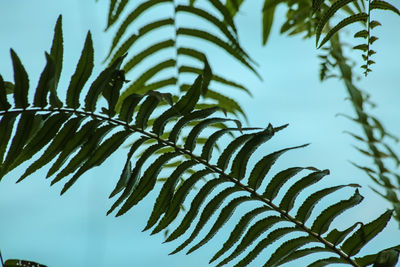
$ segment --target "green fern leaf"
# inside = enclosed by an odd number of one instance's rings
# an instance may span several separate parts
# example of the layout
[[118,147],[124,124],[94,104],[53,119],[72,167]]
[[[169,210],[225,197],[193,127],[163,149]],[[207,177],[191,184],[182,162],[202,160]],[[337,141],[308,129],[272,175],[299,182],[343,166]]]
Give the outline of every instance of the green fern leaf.
[[328,248],[320,247],[310,247],[312,248],[308,248],[297,250],[288,255],[286,258],[279,262],[282,264],[295,260],[299,259],[299,258],[307,256],[314,253],[325,252],[332,252],[327,249]]
[[125,73],[123,70],[119,70],[114,72],[108,85],[104,88],[102,93],[103,97],[107,100],[108,104],[108,109],[103,108],[103,112],[109,115],[109,117],[113,117],[115,114],[115,108],[119,98],[120,91],[124,83],[126,82],[125,77]]
[[272,28],[274,17],[274,16],[276,5],[271,5],[271,1],[269,0],[265,0],[264,2],[264,6],[262,12],[262,28],[263,26],[262,33],[262,43],[264,46],[267,42]]
[[239,132],[246,131],[258,130],[261,128],[225,128],[214,133],[207,138],[206,142],[203,147],[201,155],[202,158],[208,161],[210,160],[214,146],[216,146],[216,143],[220,137],[226,133],[229,133],[233,131],[241,131]]
[[[3,115],[2,116],[0,123],[0,140],[2,140],[0,143],[0,173],[3,166],[3,160],[12,132],[14,124],[15,121],[18,114],[16,113],[7,113]],[[0,179],[1,181],[1,176]]]
[[317,240],[315,237],[307,236],[304,236],[293,239],[292,239],[284,243],[277,249],[275,251],[271,256],[269,260],[266,262],[264,266],[272,266],[270,267],[278,266],[282,260],[283,260],[290,255],[296,250],[301,247],[312,242],[317,242]]
[[360,187],[359,185],[355,184],[351,184],[347,185],[342,185],[326,188],[318,191],[310,195],[303,203],[299,208],[295,217],[300,221],[304,223],[305,223],[310,216],[316,204],[324,197],[340,189],[348,186],[355,187]]
[[328,257],[330,258],[326,258],[318,260],[314,262],[307,266],[310,267],[322,267],[326,266],[330,264],[347,263],[344,259],[335,257]]
[[113,135],[101,144],[99,146],[91,155],[89,159],[82,165],[74,175],[64,186],[61,192],[61,194],[65,193],[78,179],[84,173],[94,167],[100,165],[112,154],[122,145],[128,136],[133,132],[124,130],[125,131],[118,132]]
[[222,255],[228,250],[237,242],[244,232],[247,227],[250,223],[253,218],[262,213],[266,211],[272,210],[268,207],[264,206],[261,207],[255,208],[255,209],[245,214],[236,225],[234,229],[231,233],[228,239],[223,245],[221,249],[214,255],[210,261],[210,263],[214,261]]
[[[26,145],[22,151],[10,166],[9,165],[8,171],[10,171],[32,157],[37,153],[51,141],[54,139],[62,125],[67,121],[70,116],[70,114],[59,113],[54,115],[47,118],[44,122],[42,127],[40,127],[29,143]],[[20,178],[17,182],[21,182]]]
[[147,123],[150,116],[153,113],[157,106],[160,101],[161,100],[157,97],[153,95],[150,95],[146,97],[146,98],[142,105],[141,105],[139,110],[136,116],[135,125],[135,127],[137,127],[141,129],[145,129],[147,127]]
[[[212,80],[218,82],[222,84],[227,85],[245,92],[249,95],[252,96],[252,95],[249,89],[248,89],[244,86],[235,82],[229,80],[220,76],[214,74],[212,77]],[[200,75],[202,72],[202,70],[198,68],[190,66],[186,66],[184,65],[179,67],[178,72],[179,74],[184,73],[189,73],[196,74]]]
[[[144,36],[148,33],[166,26],[170,26],[174,25],[174,19],[170,18],[159,20],[147,24],[143,26],[143,27],[139,29],[137,34],[132,34],[127,40],[122,43],[118,49],[114,54],[111,60],[111,62],[113,62],[119,57],[127,53],[129,49],[133,46],[133,44]],[[105,61],[110,57],[115,48],[114,49],[110,49],[109,53],[106,58]]]
[[161,156],[154,162],[148,168],[144,173],[137,186],[133,191],[121,208],[119,212],[118,212],[116,216],[120,216],[135,205],[147,195],[154,187],[156,183],[157,177],[163,166],[166,162],[181,154],[177,152],[171,152],[173,153],[168,153]]
[[279,206],[279,207],[287,212],[291,210],[293,208],[295,200],[300,192],[307,187],[317,182],[327,175],[329,174],[329,170],[325,170],[321,171],[317,171],[310,174],[304,177],[292,185],[285,194]]
[[199,191],[192,201],[191,206],[189,210],[185,215],[180,224],[168,237],[165,242],[169,242],[177,238],[186,232],[197,215],[199,211],[200,207],[205,200],[208,195],[219,185],[229,181],[225,178],[219,177],[220,178],[211,180],[204,185]]
[[358,222],[353,225],[342,231],[336,230],[338,229],[333,229],[333,230],[329,232],[325,239],[330,242],[335,246],[341,243],[358,225],[363,225],[359,222]]
[[211,229],[204,238],[190,249],[189,250],[187,254],[191,253],[199,248],[209,241],[230,218],[235,210],[240,204],[245,202],[248,201],[253,200],[255,199],[247,196],[242,196],[234,199],[222,209],[216,221],[213,225]]
[[112,44],[110,50],[110,54],[117,45],[129,26],[133,24],[137,18],[148,10],[157,5],[163,3],[168,2],[172,3],[172,1],[170,0],[150,0],[142,3],[137,6],[126,18],[122,23],[113,39]]
[[145,48],[140,52],[136,53],[135,56],[126,63],[123,68],[127,72],[131,70],[145,59],[150,56],[155,54],[156,53],[165,49],[174,47],[175,43],[176,42],[172,39],[167,39],[169,40],[161,41],[155,44]]
[[233,21],[233,17],[232,17],[230,12],[225,5],[223,5],[220,1],[216,0],[210,0],[211,4],[220,12],[224,19],[226,23],[230,26],[234,33],[237,33],[237,30]]
[[[96,129],[94,133],[92,133],[88,139],[78,152],[70,161],[67,166],[62,169],[56,176],[52,181],[51,184],[52,185],[56,183],[66,176],[74,172],[91,157],[106,134],[108,134],[115,126],[110,125],[106,125]],[[66,190],[62,190],[62,194],[63,192]]]
[[119,119],[128,123],[129,123],[132,121],[134,112],[136,107],[143,97],[143,95],[133,94],[125,98],[123,102],[122,101],[121,109],[119,115]]
[[262,219],[257,222],[252,226],[249,229],[239,244],[232,253],[217,265],[218,267],[224,265],[229,262],[236,257],[241,253],[248,247],[259,237],[265,232],[273,226],[279,222],[283,221],[284,219],[280,217],[276,216],[269,216],[263,219]]
[[38,159],[29,166],[19,180],[22,180],[39,169],[44,166],[52,160],[63,150],[71,136],[75,134],[80,125],[84,118],[84,117],[80,116],[72,119],[65,123],[63,127],[59,132],[54,138],[48,147],[39,159]]
[[181,162],[168,178],[164,184],[156,200],[154,205],[153,210],[149,218],[146,226],[143,231],[147,230],[154,226],[154,224],[158,221],[161,216],[167,209],[172,201],[174,190],[179,180],[184,172],[196,164],[198,162],[191,160],[189,160],[182,163]]
[[332,4],[332,5],[329,9],[325,11],[321,18],[318,22],[316,28],[316,46],[318,46],[319,41],[322,31],[322,30],[327,22],[328,22],[330,18],[332,18],[337,11],[341,8],[342,8],[349,3],[353,1],[354,0],[339,0]]
[[262,182],[272,166],[281,155],[290,150],[304,147],[308,145],[308,144],[305,145],[288,148],[278,151],[277,151],[266,156],[259,161],[257,163],[252,170],[249,177],[248,182],[248,186],[256,190],[260,187]]
[[321,42],[318,47],[319,48],[322,46],[331,39],[332,36],[340,30],[345,27],[356,22],[366,22],[368,18],[368,15],[365,13],[361,13],[359,14],[353,15],[346,18],[341,21],[334,27],[329,31]]
[[283,185],[287,181],[301,171],[308,168],[297,167],[293,167],[280,172],[273,177],[269,183],[265,191],[262,195],[263,197],[272,201],[276,196],[278,194],[279,190]]
[[245,267],[253,261],[261,252],[263,250],[268,246],[283,236],[287,234],[291,233],[295,231],[300,231],[300,229],[298,229],[291,227],[283,227],[285,228],[280,228],[276,229],[268,234],[268,236],[260,241],[244,258],[235,265],[235,267]]
[[359,193],[357,188],[355,192],[355,193],[351,198],[347,200],[343,200],[327,208],[322,212],[318,216],[313,223],[311,230],[316,233],[321,234],[325,233],[329,228],[333,220],[343,212],[348,209],[360,203],[363,199],[363,198]]
[[122,0],[118,1],[118,6],[116,6],[117,2],[117,0],[111,0],[108,14],[107,25],[107,29],[115,23],[115,22],[119,17],[126,6],[128,4],[129,0]]
[[59,15],[56,24],[54,31],[54,35],[50,54],[51,57],[54,61],[55,71],[53,84],[55,85],[49,88],[53,89],[52,90],[51,94],[52,93],[55,101],[57,101],[57,103],[53,106],[58,106],[60,103],[62,107],[62,103],[61,102],[56,95],[56,91],[55,90],[57,87],[60,76],[61,75],[63,59],[63,42],[62,21],[62,15]]
[[224,95],[212,90],[208,90],[206,95],[204,96],[207,98],[213,99],[217,101],[218,102],[218,106],[224,109],[227,113],[231,113],[237,116],[237,112],[239,112],[244,118],[247,122],[247,116],[242,108],[238,103],[238,102]]
[[44,107],[48,105],[47,98],[49,91],[50,93],[50,88],[54,86],[55,72],[55,67],[56,67],[53,60],[49,54],[45,52],[46,60],[46,65],[40,77],[38,85],[36,90],[35,93],[33,105],[37,107]]
[[355,34],[354,35],[355,38],[362,38],[364,39],[368,38],[368,31],[366,30],[362,30],[360,31]]
[[233,140],[224,150],[222,154],[220,155],[218,159],[217,166],[223,170],[227,168],[231,158],[232,158],[234,152],[242,145],[247,141],[251,139],[255,134],[255,133],[251,134],[242,135]]
[[248,68],[256,75],[260,78],[259,74],[258,73],[250,63],[248,62],[249,58],[239,50],[228,43],[224,41],[218,37],[210,33],[205,31],[192,28],[182,28],[182,27],[177,30],[177,34],[180,35],[188,36],[201,39],[212,43],[224,50],[229,54],[236,58],[238,60],[244,65]]
[[[229,187],[225,189],[216,195],[205,207],[195,228],[192,232],[188,239],[187,239],[177,248],[172,252],[171,251],[170,255],[177,253],[183,249],[192,242],[197,235],[217,209],[222,205],[222,203],[227,197],[240,190],[240,188],[236,186],[232,186],[234,187]],[[189,254],[190,252],[186,253]]]
[[363,225],[353,234],[345,240],[341,248],[347,255],[351,256],[357,254],[361,249],[365,245],[374,237],[380,232],[381,232],[386,225],[390,219],[392,215],[392,211],[387,211],[379,217],[373,221],[367,224]]
[[78,64],[74,73],[71,78],[70,83],[68,88],[66,102],[68,107],[76,109],[79,108],[80,104],[79,100],[81,91],[89,78],[92,72],[94,64],[93,63],[94,54],[93,45],[92,39],[90,31],[87,34],[85,42]]
[[186,198],[188,194],[195,184],[199,181],[205,176],[211,173],[213,171],[206,169],[204,169],[193,174],[182,184],[174,195],[170,205],[164,216],[157,225],[152,232],[152,234],[158,233],[160,231],[164,229],[178,216],[179,208],[182,204]]
[[133,143],[127,155],[127,159],[122,172],[120,178],[117,183],[116,186],[109,196],[109,198],[111,198],[123,190],[127,185],[132,174],[131,157],[132,159],[133,153],[149,138],[143,137]]
[[90,87],[88,92],[85,98],[85,106],[84,110],[90,112],[95,111],[97,102],[100,95],[106,87],[113,87],[112,79],[116,76],[115,75],[119,70],[123,60],[127,55],[123,55],[116,60],[111,66],[102,71]]
[[201,91],[202,91],[201,87],[203,82],[202,76],[198,76],[194,83],[183,97],[181,97],[179,101],[155,120],[153,126],[153,132],[160,136],[163,133],[166,123],[171,119],[179,115],[185,115],[192,111],[199,99]]
[[177,13],[180,12],[184,12],[195,15],[202,18],[219,29],[236,48],[241,50],[244,54],[245,53],[241,48],[236,38],[227,27],[227,25],[222,22],[217,18],[211,14],[202,9],[191,6],[182,5],[178,5],[175,10]]
[[200,110],[197,110],[190,113],[181,118],[175,125],[171,131],[169,135],[168,140],[174,143],[176,143],[179,135],[183,127],[192,121],[205,118],[211,115],[217,111],[219,110],[219,108],[214,106],[215,107],[212,107]]
[[[121,102],[130,94],[143,92],[143,88],[148,81],[160,72],[169,68],[173,68],[176,64],[176,60],[174,59],[168,59],[153,66],[149,68],[145,71],[123,92],[116,107],[118,111],[120,108]],[[125,69],[124,69],[127,73],[129,71]]]
[[7,93],[6,86],[3,79],[1,75],[0,76],[0,110],[8,110],[11,106],[8,102],[7,97]]
[[62,165],[72,153],[82,146],[88,139],[93,132],[100,126],[101,122],[97,120],[92,120],[82,126],[80,130],[76,134],[72,135],[74,137],[68,139],[66,144],[59,156],[55,162],[50,168],[46,176],[47,179],[60,169]]
[[371,2],[370,6],[370,10],[377,9],[385,10],[389,10],[395,13],[400,16],[400,10],[399,10],[391,4],[385,1],[379,0],[375,0]]
[[[160,144],[156,144],[147,148],[144,152],[136,162],[135,166],[131,172],[127,185],[124,191],[121,195],[112,206],[107,213],[107,215],[113,212],[115,208],[116,208],[126,199],[132,195],[132,193],[136,188],[137,187],[139,178],[141,174],[141,170],[147,159],[151,157],[156,151],[162,147]],[[128,211],[128,209],[123,209],[121,208],[118,213],[121,215]],[[146,139],[145,142],[147,141]]]
[[323,5],[324,0],[312,0],[312,5],[313,13],[315,13],[319,11],[321,7],[322,3]]
[[195,126],[189,133],[187,137],[186,141],[183,148],[189,151],[193,151],[196,145],[197,141],[197,139],[202,130],[208,126],[212,124],[214,124],[227,121],[231,121],[233,119],[221,118],[210,118],[204,120]]
[[270,123],[264,131],[254,134],[249,141],[246,142],[240,150],[233,161],[231,169],[230,176],[238,179],[239,180],[243,179],[246,171],[248,161],[250,157],[259,146],[270,139],[274,134],[274,129]]
[[7,153],[7,157],[3,163],[0,172],[0,177],[4,176],[8,172],[11,165],[20,154],[22,152],[23,148],[29,141],[34,135],[36,131],[41,125],[43,123],[40,115],[36,115],[32,112],[24,112],[20,117],[17,128]]
[[13,49],[10,49],[11,57],[13,66],[14,74],[14,97],[15,107],[17,108],[21,108],[26,109],[29,105],[28,100],[28,96],[29,82],[28,75],[18,56],[14,51]]

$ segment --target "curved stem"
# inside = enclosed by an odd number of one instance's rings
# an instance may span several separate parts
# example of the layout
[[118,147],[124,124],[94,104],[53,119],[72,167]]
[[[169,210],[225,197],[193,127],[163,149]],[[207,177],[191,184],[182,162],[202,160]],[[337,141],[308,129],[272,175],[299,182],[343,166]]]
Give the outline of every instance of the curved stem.
[[145,136],[156,140],[160,143],[173,148],[177,151],[190,157],[216,173],[226,178],[245,191],[246,191],[279,213],[283,217],[294,224],[305,232],[314,237],[325,246],[344,259],[352,266],[359,266],[353,259],[341,250],[321,236],[320,234],[314,232],[303,223],[299,221],[277,206],[270,200],[263,197],[253,189],[243,184],[235,178],[227,174],[220,168],[210,163],[206,160],[192,153],[192,152],[178,146],[173,142],[161,138],[157,135],[136,127],[126,122],[111,118],[107,116],[85,111],[68,108],[59,108],[55,109],[49,108],[30,108],[26,109],[12,110],[4,111],[0,111],[0,116],[9,113],[38,112],[68,112],[98,119],[116,125],[122,126],[131,131],[140,133]]

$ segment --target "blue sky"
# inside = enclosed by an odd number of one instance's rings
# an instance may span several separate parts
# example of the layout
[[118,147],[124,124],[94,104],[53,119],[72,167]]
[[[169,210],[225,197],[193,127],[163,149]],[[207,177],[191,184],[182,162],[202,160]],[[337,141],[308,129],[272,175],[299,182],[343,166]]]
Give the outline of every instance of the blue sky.
[[[0,248],[5,258],[21,258],[33,260],[52,266],[174,266],[206,266],[208,260],[220,246],[239,217],[234,217],[231,223],[207,245],[189,256],[182,253],[172,256],[167,256],[180,242],[162,244],[163,235],[150,236],[148,232],[141,232],[152,209],[155,193],[151,194],[139,205],[125,215],[117,218],[104,215],[113,202],[107,198],[119,176],[125,156],[122,151],[113,155],[104,165],[85,174],[77,184],[64,196],[58,196],[63,184],[49,187],[50,181],[44,179],[46,167],[16,186],[15,182],[28,164],[24,165],[4,177],[0,184]],[[360,127],[341,117],[334,117],[338,113],[353,114],[342,83],[333,79],[323,83],[318,80],[319,61],[313,40],[303,40],[299,37],[288,37],[279,35],[279,15],[266,48],[261,46],[260,18],[258,1],[247,1],[237,20],[240,39],[246,49],[260,65],[259,71],[264,80],[260,81],[240,66],[228,63],[226,56],[215,50],[209,59],[215,72],[227,73],[245,83],[252,90],[253,98],[233,91],[227,93],[239,101],[249,116],[250,125],[264,127],[270,122],[274,125],[289,123],[290,127],[280,133],[273,141],[260,148],[258,156],[286,147],[311,143],[307,148],[289,153],[275,167],[275,171],[292,166],[314,166],[322,169],[329,168],[332,174],[322,185],[357,183],[363,186],[361,193],[366,197],[361,205],[339,217],[336,227],[347,226],[346,220],[357,220],[370,221],[390,207],[367,187],[373,184],[365,175],[350,164],[349,160],[365,165],[371,163],[350,146],[355,143],[343,130],[360,133]],[[64,60],[63,75],[60,84],[60,91],[66,88],[80,54],[87,31],[92,31],[95,48],[95,73],[99,73],[114,30],[104,33],[107,1],[41,1],[16,0],[0,2],[0,72],[6,80],[12,80],[12,71],[9,51],[11,47],[17,52],[31,77],[31,85],[35,86],[44,64],[44,50],[49,50],[56,20],[59,14],[63,14],[64,44]],[[386,13],[378,17],[384,26],[375,31],[380,39],[374,45],[377,52],[372,74],[358,82],[360,87],[369,92],[378,107],[373,111],[391,132],[399,135],[399,70],[400,54],[398,50],[400,39],[398,32],[400,18]],[[365,253],[396,244],[395,240],[400,240],[400,232],[395,222],[391,221],[388,227],[377,240],[366,247]],[[254,262],[254,266],[262,266],[267,250]],[[342,198],[350,196],[353,191],[345,189]],[[350,33],[344,36],[349,43],[353,41]],[[352,53],[356,61],[361,56],[357,53]],[[400,152],[399,145],[395,144],[396,151]],[[277,14],[284,14],[281,8]]]

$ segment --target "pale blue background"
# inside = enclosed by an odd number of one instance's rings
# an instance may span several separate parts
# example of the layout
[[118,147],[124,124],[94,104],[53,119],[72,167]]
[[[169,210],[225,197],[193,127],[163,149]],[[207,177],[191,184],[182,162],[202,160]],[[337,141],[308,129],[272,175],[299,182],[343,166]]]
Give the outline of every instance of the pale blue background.
[[[162,245],[163,235],[149,236],[148,232],[141,232],[150,213],[155,193],[147,197],[144,202],[122,217],[106,217],[105,213],[113,202],[107,198],[119,176],[125,157],[123,151],[114,155],[103,166],[89,172],[63,197],[58,197],[63,184],[49,188],[49,181],[44,180],[45,171],[37,172],[19,185],[14,184],[27,164],[5,176],[0,184],[0,248],[5,258],[21,258],[33,260],[52,266],[145,266],[194,267],[207,265],[208,260],[220,246],[239,217],[235,216],[231,223],[207,245],[189,256],[182,253],[172,256],[166,256],[181,242],[176,242]],[[369,221],[391,207],[368,188],[372,183],[363,173],[353,167],[348,159],[367,166],[370,162],[350,146],[356,142],[341,132],[345,129],[360,133],[359,127],[346,119],[334,116],[339,112],[353,114],[342,83],[333,79],[322,84],[318,80],[319,63],[313,40],[303,40],[299,37],[291,38],[279,35],[280,16],[274,27],[267,47],[262,47],[260,37],[260,1],[247,1],[237,20],[241,42],[259,64],[264,83],[259,81],[240,66],[225,62],[226,56],[219,53],[212,54],[210,61],[217,73],[226,73],[247,85],[253,91],[254,99],[242,94],[229,92],[232,96],[237,98],[246,110],[252,126],[265,126],[270,122],[274,125],[290,123],[290,127],[260,149],[258,156],[281,148],[312,142],[310,147],[286,154],[273,170],[277,171],[290,166],[315,166],[322,169],[329,168],[332,174],[322,185],[333,185],[357,182],[363,186],[361,192],[366,198],[362,204],[339,217],[335,226],[344,227],[347,219]],[[95,74],[102,69],[101,63],[110,44],[111,33],[104,33],[107,1],[58,1],[0,0],[0,73],[8,80],[12,80],[12,72],[9,50],[11,46],[19,55],[31,76],[31,85],[35,87],[44,63],[44,50],[49,50],[55,24],[58,14],[63,14],[65,52],[63,74],[59,90],[65,90],[81,51],[87,30],[92,31],[95,48]],[[372,73],[360,83],[361,87],[371,93],[378,106],[374,111],[389,130],[400,136],[399,111],[399,69],[400,18],[387,12],[379,18],[384,26],[375,31],[380,39],[373,46],[377,52]],[[367,246],[364,253],[372,252],[399,243],[400,233],[395,221],[391,221],[387,229],[372,243]],[[252,266],[261,266],[269,252],[264,250]],[[341,191],[345,199],[353,193],[351,189]],[[337,200],[337,196],[326,199],[325,204]],[[347,36],[349,43],[353,41],[350,32]],[[283,8],[277,12],[283,17]],[[394,148],[400,152],[398,143]],[[352,54],[358,60],[359,54]],[[304,262],[295,265],[303,266]]]

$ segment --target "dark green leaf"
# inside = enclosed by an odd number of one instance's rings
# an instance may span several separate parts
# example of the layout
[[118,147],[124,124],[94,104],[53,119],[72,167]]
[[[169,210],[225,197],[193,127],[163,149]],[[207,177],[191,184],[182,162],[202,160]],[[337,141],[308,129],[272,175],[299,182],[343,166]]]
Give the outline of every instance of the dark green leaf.
[[[59,181],[66,176],[74,172],[84,164],[88,160],[92,157],[93,154],[97,149],[99,145],[102,140],[115,126],[111,125],[105,125],[99,128],[98,128],[93,132],[88,134],[87,140],[81,147],[79,151],[70,161],[67,166],[62,169],[51,182],[51,185]],[[63,188],[62,193],[66,192]],[[60,157],[63,155],[61,153]]]
[[302,190],[311,185],[317,182],[327,175],[329,174],[329,170],[325,170],[321,171],[317,171],[310,174],[304,177],[291,186],[286,193],[283,198],[279,206],[282,209],[288,212],[289,211],[293,208],[294,203],[298,195]]
[[251,227],[249,229],[239,244],[232,253],[217,265],[217,266],[221,266],[229,262],[233,259],[235,258],[254,242],[256,239],[273,226],[277,223],[283,221],[284,219],[280,217],[276,216],[270,216],[260,220],[257,222]]
[[235,210],[240,204],[250,200],[253,200],[253,198],[246,196],[242,196],[234,199],[221,210],[220,215],[219,215],[217,220],[213,225],[211,229],[203,239],[191,248],[188,252],[188,254],[196,250],[202,246],[209,241],[230,218],[233,214]]
[[189,210],[185,215],[180,224],[168,237],[165,242],[169,242],[176,239],[187,231],[197,215],[199,211],[200,207],[207,197],[216,187],[222,183],[230,181],[227,179],[222,177],[218,177],[220,178],[209,180],[199,191],[192,201],[191,206]]
[[299,229],[292,227],[287,227],[283,228],[280,228],[276,229],[268,234],[268,236],[260,241],[242,260],[235,265],[235,267],[239,267],[241,266],[245,267],[253,261],[264,249],[286,234],[291,233],[295,231],[300,231]]
[[73,152],[84,144],[95,130],[100,126],[101,122],[97,120],[91,120],[83,126],[78,132],[73,134],[74,135],[68,137],[67,142],[63,147],[61,153],[55,162],[49,170],[46,176],[46,178],[51,176],[60,169],[62,165],[66,160]]
[[28,75],[18,56],[14,51],[12,48],[10,51],[13,65],[14,73],[14,95],[15,107],[17,108],[21,108],[26,109],[29,105],[28,100],[28,96],[29,82]]
[[179,155],[181,155],[177,152],[168,153],[164,154],[151,164],[144,173],[137,186],[133,191],[121,208],[117,215],[118,217],[134,206],[148,194],[154,187],[156,183],[157,177],[163,166],[166,162]]
[[202,179],[205,176],[213,172],[208,169],[204,169],[196,172],[192,175],[182,184],[174,195],[170,205],[169,205],[167,210],[164,216],[152,232],[152,234],[157,233],[167,227],[177,216],[179,211],[179,207],[183,204],[188,194],[196,183]]
[[264,207],[259,207],[245,214],[240,220],[231,233],[228,239],[223,245],[221,249],[216,253],[210,261],[210,263],[214,261],[218,258],[228,250],[237,242],[244,232],[250,223],[252,219],[263,212],[271,210],[269,207],[263,206]]
[[8,103],[7,96],[7,92],[5,84],[3,79],[1,75],[0,76],[0,110],[7,110],[12,106]]
[[318,191],[310,195],[303,203],[299,208],[295,217],[300,221],[304,223],[306,222],[306,221],[310,216],[316,204],[324,197],[338,190],[347,186],[356,187],[360,187],[359,185],[355,184],[350,184],[348,185],[342,185],[326,188]]
[[[55,94],[59,79],[61,74],[63,61],[63,42],[62,21],[62,15],[59,15],[56,24],[54,31],[54,35],[50,54],[51,57],[54,61],[55,72],[54,75],[54,84],[49,88],[52,90],[51,94]],[[54,99],[58,99],[56,95],[53,95]]]
[[194,111],[186,115],[177,122],[171,131],[169,135],[168,140],[174,143],[176,143],[178,139],[180,133],[183,127],[192,121],[205,118],[211,115],[220,109],[217,107],[211,107],[206,109],[198,110]]
[[299,248],[309,243],[319,241],[315,238],[310,236],[304,236],[296,238],[295,238],[288,241],[284,243],[277,249],[274,252],[264,266],[273,267],[277,266],[281,263],[280,262],[290,255]]
[[[225,199],[232,194],[242,189],[238,188],[240,187],[234,186],[225,189],[216,195],[205,207],[195,228],[192,232],[189,238],[184,241],[181,245],[172,252],[170,254],[174,254],[180,251],[193,241],[200,231],[205,225],[213,214],[220,206]],[[189,251],[187,254],[190,253]]]
[[257,190],[261,185],[265,177],[268,173],[270,169],[279,157],[286,152],[290,150],[304,147],[308,145],[309,144],[305,144],[305,145],[293,147],[288,148],[277,151],[266,156],[259,161],[257,163],[252,170],[248,180],[248,185],[255,190]]
[[173,198],[174,190],[179,180],[184,172],[188,169],[197,164],[196,161],[189,160],[184,162],[179,164],[179,165],[167,179],[164,184],[155,202],[153,209],[146,226],[143,231],[150,229],[158,220],[171,204]]
[[[37,132],[28,144],[24,147],[23,151],[19,155],[9,167],[9,171],[18,166],[22,163],[31,158],[51,141],[55,138],[56,135],[62,126],[68,119],[71,116],[63,113],[59,113],[52,116],[48,117],[41,128]],[[20,178],[17,182],[21,181]]]
[[263,131],[254,134],[249,141],[246,142],[240,150],[233,161],[231,169],[230,176],[238,179],[239,180],[243,179],[246,172],[247,164],[250,157],[259,146],[269,140],[274,134],[274,130],[271,124]]
[[157,106],[160,101],[161,100],[157,97],[153,95],[149,95],[141,105],[139,110],[136,116],[135,125],[135,127],[137,127],[141,129],[145,129],[147,126],[148,121],[151,114],[153,113]]
[[345,240],[341,248],[347,255],[351,256],[357,254],[361,249],[365,245],[380,232],[384,229],[390,219],[392,215],[392,211],[389,210],[382,214],[380,217],[373,221],[360,227],[358,230]]
[[131,157],[132,159],[133,153],[149,138],[142,137],[133,143],[127,155],[127,159],[122,172],[119,180],[118,181],[116,186],[110,195],[109,198],[111,198],[123,190],[126,186],[127,185],[132,174]]
[[[7,113],[3,115],[2,116],[0,123],[0,140],[2,140],[0,143],[0,164],[4,163],[3,162],[4,153],[5,153],[9,142],[14,125],[15,120],[18,114],[16,113]],[[1,166],[0,169],[1,171]]]
[[357,188],[355,192],[355,193],[352,197],[347,200],[344,200],[330,206],[320,213],[320,214],[315,220],[312,225],[311,230],[316,233],[321,234],[325,233],[329,228],[333,220],[343,212],[352,207],[359,204],[363,199],[363,198],[359,193]]
[[108,67],[103,71],[100,74],[92,84],[90,87],[88,92],[85,98],[85,111],[93,112],[96,108],[96,104],[100,95],[106,87],[112,86],[114,84],[109,84],[115,76],[116,74],[119,70],[123,60],[126,56],[126,54],[116,59],[118,60],[114,61],[110,67]]
[[42,167],[48,163],[55,158],[57,154],[64,150],[65,147],[69,140],[70,140],[71,136],[75,135],[77,130],[81,123],[84,117],[78,117],[72,119],[65,123],[63,127],[50,144],[49,146],[39,159],[38,159],[27,168],[24,173],[20,178],[20,181],[26,177]]
[[93,65],[94,52],[92,39],[90,31],[87,34],[85,42],[78,64],[74,73],[71,78],[70,83],[68,88],[66,102],[68,107],[76,109],[80,106],[80,94],[83,88],[90,76],[92,72],[94,64]]
[[338,229],[333,229],[333,230],[329,232],[325,239],[330,242],[335,246],[341,243],[347,236],[349,234],[359,225],[362,225],[362,223],[358,222],[353,225],[342,231],[336,230]]

